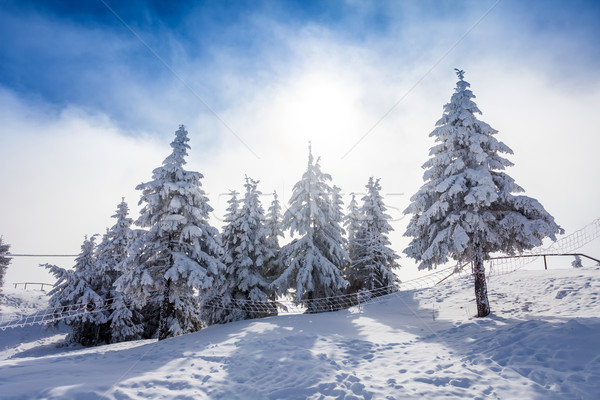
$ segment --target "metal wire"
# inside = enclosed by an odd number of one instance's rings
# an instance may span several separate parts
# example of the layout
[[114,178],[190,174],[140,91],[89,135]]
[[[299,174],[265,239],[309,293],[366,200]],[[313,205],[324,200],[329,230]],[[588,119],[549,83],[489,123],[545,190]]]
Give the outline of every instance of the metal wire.
[[490,272],[488,276],[507,274],[518,270],[542,257],[544,254],[561,253],[570,253],[580,248],[594,240],[600,236],[600,218],[597,218],[583,228],[552,243],[547,247],[538,247],[529,252],[509,258],[504,257],[492,259],[490,265]]
[[81,304],[81,303],[63,306],[64,307],[49,308],[27,315],[12,315],[0,317],[0,330],[4,331],[8,328],[15,328],[35,325],[40,324],[48,325],[65,319],[72,318],[88,313],[95,313],[109,310],[111,298],[104,301],[97,301]]
[[[359,305],[367,302],[376,303],[388,300],[410,290],[417,290],[432,287],[449,279],[470,275],[470,271],[464,271],[467,264],[460,266],[443,268],[426,275],[408,281],[402,282],[397,286],[390,286],[348,294],[323,298],[296,300],[288,298],[281,298],[276,301],[256,301],[218,297],[210,299],[204,303],[205,307],[229,310],[240,310],[262,316],[307,313],[318,313],[334,311]],[[557,241],[545,248],[537,248],[530,252],[526,253],[527,257],[499,258],[490,260],[490,266],[487,276],[507,274],[518,270],[546,253],[553,252],[571,252],[600,237],[600,217],[580,230]],[[38,324],[49,324],[90,313],[115,310],[115,298],[82,304],[80,303],[62,307],[45,309],[29,315],[12,315],[0,317],[0,330]]]

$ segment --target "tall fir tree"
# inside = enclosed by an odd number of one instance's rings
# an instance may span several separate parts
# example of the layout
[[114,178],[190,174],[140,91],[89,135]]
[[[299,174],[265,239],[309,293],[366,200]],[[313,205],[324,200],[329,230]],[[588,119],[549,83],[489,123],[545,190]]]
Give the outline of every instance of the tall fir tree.
[[330,193],[331,203],[331,220],[335,222],[342,227],[345,221],[345,216],[343,212],[343,205],[344,205],[341,193],[341,189],[335,185],[331,189]]
[[347,277],[349,272],[350,265],[354,256],[355,250],[353,247],[358,230],[360,226],[360,222],[362,218],[356,199],[356,193],[351,193],[351,199],[348,205],[346,215],[343,223],[347,235],[346,250],[349,256],[349,259],[343,269],[344,276]]
[[270,248],[275,252],[279,252],[280,246],[279,239],[284,237],[282,226],[282,220],[281,207],[277,193],[274,190],[273,195],[273,199],[267,211],[265,225],[267,229],[267,239],[270,244]]
[[274,283],[281,294],[290,291],[298,301],[303,300],[307,301],[307,313],[340,308],[333,305],[323,308],[316,299],[340,295],[345,289],[348,283],[342,276],[342,268],[348,260],[348,255],[345,249],[344,231],[339,222],[337,210],[332,201],[333,190],[328,183],[332,177],[322,172],[318,161],[314,161],[310,146],[307,168],[300,181],[295,184],[289,207],[284,214],[282,224],[284,230],[289,229],[292,237],[297,233],[300,237],[281,248],[278,261],[282,271]]
[[348,244],[350,247],[350,242],[354,239],[358,231],[362,217],[356,199],[356,194],[351,192],[351,199],[348,205],[347,209],[347,213],[344,222],[344,226],[347,233],[347,238]]
[[233,301],[234,307],[228,312],[224,313],[220,322],[228,322],[243,319],[258,318],[276,313],[275,304],[269,310],[266,306],[263,312],[251,311],[235,306],[249,302],[267,303],[274,298],[274,292],[266,276],[270,261],[275,257],[267,237],[269,232],[265,225],[264,212],[258,196],[262,194],[257,188],[258,182],[246,176],[246,192],[240,209],[232,215],[232,206],[226,220],[231,220],[224,228],[223,244],[225,251],[224,263],[226,264],[225,288],[222,300],[226,306]]
[[85,237],[84,241],[81,247],[81,252],[76,259],[73,270],[69,270],[48,264],[41,265],[57,278],[56,286],[48,293],[50,297],[49,306],[53,308],[59,308],[76,306],[85,307],[89,312],[77,314],[64,320],[65,324],[69,326],[71,330],[66,340],[73,343],[79,343],[85,346],[91,346],[107,342],[107,323],[110,313],[104,309],[107,299],[103,296],[101,282],[98,278],[99,276],[95,253],[96,248],[95,235],[89,238]]
[[7,256],[9,255],[10,245],[4,243],[2,235],[0,238],[0,291],[4,284],[5,275],[9,264],[10,264],[11,258]]
[[389,223],[391,217],[385,213],[387,209],[384,204],[383,199],[380,193],[381,188],[379,179],[375,180],[371,177],[366,185],[367,193],[362,199],[363,205],[357,213],[359,218],[357,222],[358,226],[355,232],[351,237],[349,244],[351,263],[347,273],[348,280],[350,283],[349,292],[354,293],[364,290],[372,291],[373,296],[385,295],[396,291],[395,285],[399,280],[393,271],[400,267],[396,260],[400,257],[390,248],[389,233],[394,230]]
[[[273,199],[267,211],[265,223],[265,226],[267,230],[267,240],[269,248],[272,250],[274,257],[269,261],[265,277],[272,282],[277,276],[279,270],[278,261],[280,248],[281,248],[279,240],[284,237],[282,226],[282,222],[281,205],[276,190],[273,193]],[[274,301],[276,296],[275,295],[273,299]]]
[[142,310],[146,326],[145,336],[157,333],[159,340],[195,331],[203,327],[197,290],[203,297],[223,274],[224,266],[221,261],[222,247],[218,231],[208,223],[209,213],[213,210],[201,186],[202,173],[184,170],[189,140],[185,128],[182,124],[175,134],[175,138],[171,144],[172,152],[154,172],[152,181],[138,185],[136,189],[143,191],[139,203],[144,205],[136,224],[148,230],[141,234],[128,248],[128,256],[123,263],[124,274],[117,282],[117,289],[130,298],[136,308]]
[[237,232],[234,231],[235,225],[231,224],[238,218],[240,210],[240,201],[238,198],[239,192],[231,189],[229,193],[230,197],[228,201],[227,200],[228,205],[224,219],[225,224],[222,228],[221,238],[223,246],[223,262],[226,264],[231,262],[230,246],[233,244],[236,239]]
[[119,265],[127,257],[127,248],[130,243],[132,236],[131,226],[134,221],[128,217],[129,209],[127,204],[124,199],[117,205],[116,213],[110,217],[115,218],[116,222],[106,233],[97,247],[96,254],[98,269],[98,274],[102,280],[102,288],[106,293],[107,297],[111,298],[115,297],[115,291],[114,284],[121,273]]
[[239,192],[230,189],[228,204],[224,218],[225,225],[222,227],[221,240],[223,251],[221,258],[221,262],[225,266],[221,276],[215,281],[216,283],[204,299],[204,304],[208,304],[211,306],[204,308],[203,319],[210,325],[224,323],[236,320],[243,319],[243,312],[231,306],[231,294],[233,290],[234,282],[227,279],[228,267],[233,261],[231,248],[236,241],[238,233],[236,227],[233,223],[238,217],[240,212],[240,207]]
[[134,236],[131,227],[133,220],[128,217],[129,211],[127,203],[123,200],[117,205],[116,213],[111,217],[116,219],[116,223],[106,232],[96,251],[98,277],[102,284],[101,295],[109,300],[108,306],[110,315],[107,322],[107,326],[104,330],[107,334],[106,341],[112,343],[141,338],[143,329],[141,325],[142,321],[141,315],[136,310],[131,308],[131,304],[126,299],[124,295],[115,289],[115,282],[123,274],[122,265],[127,256],[127,249]]
[[521,195],[513,195],[524,190],[503,170],[513,164],[500,154],[514,154],[510,148],[495,138],[496,131],[486,123],[478,120],[474,114],[482,114],[472,99],[476,97],[469,89],[470,84],[464,80],[464,71],[456,70],[459,80],[449,103],[445,105],[443,115],[430,135],[437,143],[430,151],[431,158],[423,165],[425,183],[411,199],[411,203],[403,213],[412,215],[405,235],[413,238],[404,253],[418,261],[420,269],[430,269],[447,262],[449,257],[463,263],[472,260],[477,311],[479,318],[488,315],[490,311],[485,277],[484,262],[494,252],[513,254],[541,245],[545,236],[555,240],[555,234],[564,232],[537,200]]

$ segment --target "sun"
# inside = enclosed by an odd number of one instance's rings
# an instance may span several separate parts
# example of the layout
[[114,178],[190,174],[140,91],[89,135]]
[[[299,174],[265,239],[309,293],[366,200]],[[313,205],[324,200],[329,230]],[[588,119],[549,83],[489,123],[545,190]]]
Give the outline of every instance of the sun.
[[286,96],[276,107],[276,111],[286,137],[287,145],[304,148],[310,140],[322,156],[339,157],[337,149],[347,146],[348,137],[351,137],[350,132],[357,129],[356,122],[361,113],[359,106],[359,87],[358,82],[343,76],[327,71],[315,71],[308,71],[291,81],[289,85],[282,89]]

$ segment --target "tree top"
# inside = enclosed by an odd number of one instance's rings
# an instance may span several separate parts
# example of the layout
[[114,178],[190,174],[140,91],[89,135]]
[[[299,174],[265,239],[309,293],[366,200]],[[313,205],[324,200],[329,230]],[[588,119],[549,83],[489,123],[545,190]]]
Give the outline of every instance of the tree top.
[[461,81],[464,80],[464,76],[465,72],[464,70],[461,70],[457,68],[454,68],[454,71],[455,69],[457,75]]

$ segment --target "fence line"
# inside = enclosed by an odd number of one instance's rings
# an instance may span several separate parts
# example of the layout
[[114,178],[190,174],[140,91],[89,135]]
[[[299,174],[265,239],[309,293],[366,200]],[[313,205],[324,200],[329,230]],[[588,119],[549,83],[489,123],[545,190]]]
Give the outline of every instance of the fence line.
[[490,269],[490,276],[495,275],[501,275],[513,272],[520,269],[536,260],[544,255],[572,253],[600,236],[600,218],[597,218],[583,228],[552,243],[545,248],[539,247],[528,252],[519,255],[502,257],[496,257],[492,258],[493,262]]
[[104,302],[98,302],[80,303],[54,308],[49,308],[27,315],[21,315],[11,318],[0,317],[0,330],[4,331],[8,328],[15,328],[29,326],[36,324],[41,324],[48,325],[65,319],[74,317],[88,313],[95,313],[109,310],[110,304],[108,301]]
[[5,256],[9,258],[14,257],[62,257],[75,258],[79,256],[80,255],[56,254],[17,254],[7,253]]
[[42,291],[44,286],[49,286],[53,287],[55,285],[53,284],[48,283],[30,282],[19,282],[17,283],[10,283],[15,286],[13,287],[16,289],[18,285],[24,285],[24,289],[27,289],[27,285],[41,285],[41,289]]
[[[316,313],[338,310],[368,302],[378,302],[386,300],[408,290],[416,290],[432,287],[443,282],[452,277],[464,276],[469,274],[464,270],[467,263],[462,265],[440,269],[424,276],[400,283],[399,286],[391,286],[370,290],[365,290],[358,293],[304,300],[294,300],[287,298],[264,302],[236,299],[227,299],[216,297],[205,301],[202,306],[230,310],[239,310],[256,313],[261,315],[290,314],[295,314],[307,312]],[[546,248],[539,248],[519,256],[496,257],[491,260],[488,276],[507,274],[515,271],[536,259],[552,251],[564,254],[579,248],[600,236],[600,217],[580,230],[557,241]],[[111,310],[114,304],[114,298],[98,302],[72,305],[50,309],[42,310],[33,314],[14,318],[0,319],[0,330],[36,324],[48,324],[85,314]]]

